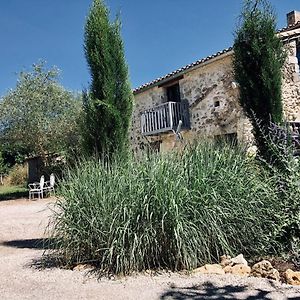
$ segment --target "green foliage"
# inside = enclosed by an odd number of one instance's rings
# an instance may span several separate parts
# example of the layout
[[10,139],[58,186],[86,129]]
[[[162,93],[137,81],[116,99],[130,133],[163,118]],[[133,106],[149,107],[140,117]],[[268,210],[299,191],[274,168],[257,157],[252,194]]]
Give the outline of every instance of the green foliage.
[[5,200],[15,199],[19,198],[23,198],[28,197],[28,189],[23,186],[0,186],[0,201]]
[[275,233],[284,251],[292,253],[296,252],[298,263],[300,263],[300,252],[299,248],[300,244],[300,207],[299,202],[300,188],[300,184],[299,180],[300,176],[300,165],[299,158],[294,158],[294,153],[295,149],[289,141],[290,137],[290,133],[287,125],[279,127],[274,124],[270,125],[268,134],[261,133],[269,149],[272,149],[273,156],[271,158],[277,162],[265,162],[264,167],[269,168],[271,173],[277,178],[277,184],[278,190],[282,204],[282,209],[280,221],[277,227],[277,232]]
[[300,187],[299,181],[300,171],[300,166],[298,161],[288,159],[289,166],[291,171],[290,176],[284,178],[280,172],[277,177],[281,178],[282,190],[282,200],[284,203],[284,212],[281,219],[281,225],[278,229],[278,238],[286,252],[288,251],[292,254],[296,252],[298,263],[300,263],[300,207],[299,203]]
[[270,121],[278,124],[282,122],[283,115],[282,108],[281,90],[282,82],[282,67],[285,61],[286,55],[281,41],[276,34],[276,19],[272,10],[267,1],[263,0],[246,0],[244,9],[241,16],[241,23],[236,32],[234,47],[234,67],[235,77],[240,86],[240,102],[246,114],[250,119],[254,128],[254,134],[260,154],[268,160],[270,155],[269,150],[265,144],[255,118],[257,118],[263,131],[267,132]]
[[81,107],[80,101],[76,100],[73,94],[63,89],[57,82],[58,71],[54,68],[46,71],[44,63],[33,64],[33,70],[29,72],[20,72],[18,81],[16,87],[5,96],[0,103],[0,130],[1,148],[5,150],[7,154],[19,152],[28,155],[32,154],[45,157],[47,153],[56,152],[61,152],[69,148],[75,147],[78,143],[78,130],[77,125]]
[[109,19],[109,12],[101,0],[94,0],[86,23],[84,40],[85,54],[90,71],[92,80],[91,84],[90,91],[84,93],[84,110],[85,112],[83,125],[84,139],[84,146],[88,154],[101,154],[105,152],[111,154],[117,151],[121,151],[125,149],[128,141],[128,132],[132,111],[133,98],[128,79],[128,73],[127,66],[125,62],[123,44],[120,34],[120,23],[118,19],[112,24]]
[[2,152],[0,150],[0,174],[3,173],[5,173],[6,169],[6,167],[3,156]]
[[1,145],[1,149],[3,160],[7,170],[16,164],[20,164],[24,163],[25,160],[28,155],[28,151],[20,142],[16,141],[13,142],[9,139],[4,138],[6,137],[0,135]]
[[22,185],[24,186],[27,182],[27,167],[23,165],[18,165],[16,164],[10,169],[7,177],[5,180],[9,185],[18,186]]
[[256,161],[248,161],[241,150],[228,146],[218,147],[211,145],[200,145],[187,148],[181,153],[173,153],[162,156],[153,154],[140,160],[118,161],[110,165],[97,161],[88,161],[80,163],[75,170],[71,170],[61,186],[61,194],[52,229],[52,235],[58,242],[57,254],[61,257],[63,263],[71,265],[75,263],[92,262],[104,273],[127,273],[154,268],[166,268],[175,270],[190,269],[205,263],[216,260],[225,253],[233,254],[260,255],[273,251],[276,246],[272,239],[278,223],[278,213],[282,210],[281,203],[277,195],[274,179],[256,165]]

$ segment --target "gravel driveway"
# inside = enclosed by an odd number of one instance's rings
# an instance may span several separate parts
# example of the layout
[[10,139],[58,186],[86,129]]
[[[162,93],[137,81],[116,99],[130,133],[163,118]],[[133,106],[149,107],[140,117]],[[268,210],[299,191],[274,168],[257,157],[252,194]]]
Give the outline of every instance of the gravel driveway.
[[164,273],[155,276],[145,275],[135,276],[117,280],[104,279],[100,281],[82,271],[74,271],[55,268],[54,269],[38,270],[32,267],[32,260],[40,258],[43,251],[36,242],[42,242],[44,230],[50,215],[49,205],[53,205],[55,199],[48,199],[36,201],[21,200],[17,200],[0,202],[0,299],[52,299],[148,299],[173,299],[180,300],[191,299],[195,300],[204,299],[300,299],[300,288],[279,284],[264,279],[235,277],[230,275],[222,276],[210,276],[198,275],[190,276],[171,273]]

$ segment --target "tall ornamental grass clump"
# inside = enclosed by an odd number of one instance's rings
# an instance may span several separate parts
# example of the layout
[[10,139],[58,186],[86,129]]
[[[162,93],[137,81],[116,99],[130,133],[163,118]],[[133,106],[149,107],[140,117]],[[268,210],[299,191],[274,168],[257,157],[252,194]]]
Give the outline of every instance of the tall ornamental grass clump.
[[117,161],[109,165],[98,161],[85,161],[79,164],[75,170],[71,170],[61,186],[62,199],[58,203],[58,207],[53,226],[53,236],[57,239],[58,247],[55,251],[66,265],[86,262],[95,263],[103,273],[117,273],[126,274],[151,268],[166,268],[174,270],[193,268],[204,263],[217,260],[223,253],[233,254],[242,253],[250,255],[263,253],[273,248],[272,235],[276,221],[276,213],[281,209],[272,179],[252,161],[247,160],[242,151],[228,146],[219,147],[207,144],[188,147],[182,152],[163,155],[151,155],[138,160],[133,159],[124,163]]

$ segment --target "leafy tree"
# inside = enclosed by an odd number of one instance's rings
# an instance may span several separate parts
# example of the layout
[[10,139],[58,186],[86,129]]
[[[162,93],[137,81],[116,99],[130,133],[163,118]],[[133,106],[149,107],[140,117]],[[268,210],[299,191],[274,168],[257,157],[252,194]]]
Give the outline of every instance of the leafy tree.
[[77,125],[81,107],[80,101],[76,101],[76,97],[58,84],[57,80],[58,70],[54,68],[46,70],[44,63],[33,64],[33,70],[29,72],[20,72],[16,87],[1,99],[0,104],[0,140],[2,145],[2,149],[7,152],[22,153],[28,155],[39,155],[45,158],[48,153],[65,151],[70,147],[75,147],[78,142],[78,132]]
[[281,41],[276,34],[276,19],[273,11],[267,0],[246,0],[241,17],[241,24],[238,28],[235,35],[234,50],[234,67],[235,77],[240,86],[240,101],[245,113],[250,119],[253,126],[253,131],[260,155],[268,160],[272,154],[263,136],[267,134],[270,122],[278,124],[282,123],[283,116],[281,88],[282,84],[282,67],[285,61],[286,55]]
[[128,132],[132,111],[133,98],[128,78],[128,69],[125,61],[124,54],[123,44],[120,33],[120,23],[119,19],[113,22],[109,21],[109,12],[107,8],[101,0],[94,0],[92,4],[85,28],[84,44],[85,54],[91,75],[91,83],[90,90],[84,93],[84,137],[84,144],[88,154],[103,154],[104,152],[110,155],[117,151],[123,151],[128,143]]

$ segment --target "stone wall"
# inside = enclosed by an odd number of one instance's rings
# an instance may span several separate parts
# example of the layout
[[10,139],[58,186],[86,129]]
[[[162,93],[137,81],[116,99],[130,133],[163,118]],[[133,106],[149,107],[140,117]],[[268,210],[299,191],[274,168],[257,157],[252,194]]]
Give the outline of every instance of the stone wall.
[[282,90],[283,102],[283,107],[286,121],[300,121],[300,87],[299,66],[298,61],[296,55],[296,40],[289,42],[286,46],[288,55],[286,64],[285,65],[283,73],[283,86]]
[[[182,133],[185,141],[189,141],[195,139],[212,138],[222,135],[236,133],[239,142],[250,143],[253,141],[250,122],[244,115],[238,101],[238,89],[234,81],[232,66],[232,51],[200,65],[196,68],[185,73],[179,82],[181,95],[181,100],[188,100],[190,113],[191,129]],[[132,124],[131,137],[131,141],[133,148],[136,152],[147,147],[151,143],[160,143],[160,149],[162,152],[172,149],[178,145],[173,134],[162,134],[158,136],[145,138],[141,134],[141,129],[140,116],[143,111],[167,101],[165,87],[154,86],[138,93],[135,96],[135,105]],[[289,53],[286,64],[284,68],[283,83],[283,95],[285,116],[288,121],[300,120],[300,92],[299,69],[298,62],[296,56],[296,42],[291,41],[288,45]]]

